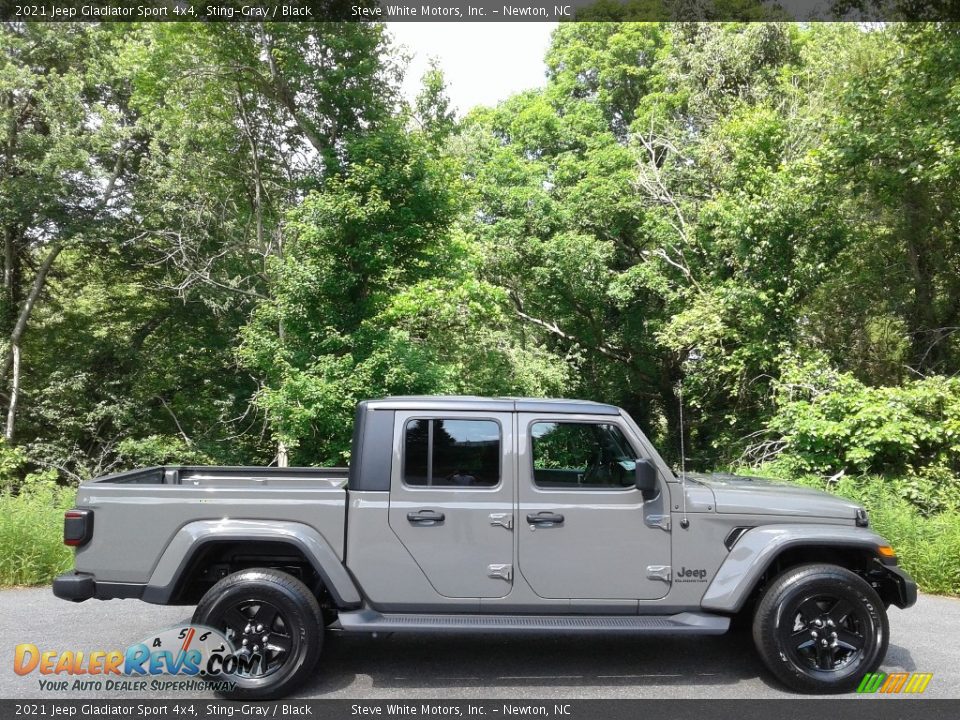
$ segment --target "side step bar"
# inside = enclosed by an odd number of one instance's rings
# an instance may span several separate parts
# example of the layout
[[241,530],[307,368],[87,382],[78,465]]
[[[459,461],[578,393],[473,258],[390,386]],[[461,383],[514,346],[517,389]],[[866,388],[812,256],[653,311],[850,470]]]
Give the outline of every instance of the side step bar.
[[582,633],[601,632],[643,634],[691,634],[708,635],[721,634],[729,630],[730,618],[723,616],[688,612],[667,616],[571,616],[436,614],[382,614],[373,610],[339,612],[339,626],[343,631],[354,632],[527,632]]

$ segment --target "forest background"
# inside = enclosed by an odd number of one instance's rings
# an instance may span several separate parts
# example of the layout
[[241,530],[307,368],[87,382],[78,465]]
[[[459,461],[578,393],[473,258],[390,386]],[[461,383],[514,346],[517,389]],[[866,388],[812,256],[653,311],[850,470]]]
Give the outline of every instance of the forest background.
[[863,502],[924,590],[960,594],[960,28],[947,24],[690,24],[583,22],[560,25],[546,54],[547,85],[455,117],[439,69],[428,71],[414,103],[400,96],[406,61],[382,24],[4,24],[0,29],[0,427],[0,584],[43,583],[72,561],[60,542],[61,515],[79,481],[106,473],[152,464],[346,465],[354,404],[362,398],[408,393],[567,396],[617,403],[631,413],[670,461],[677,462],[682,432],[689,468],[742,469],[828,489]]

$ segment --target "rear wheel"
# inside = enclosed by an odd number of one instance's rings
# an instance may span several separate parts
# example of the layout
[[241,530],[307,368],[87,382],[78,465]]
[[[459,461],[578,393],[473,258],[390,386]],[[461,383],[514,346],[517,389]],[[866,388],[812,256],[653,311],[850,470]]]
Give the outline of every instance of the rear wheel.
[[263,660],[252,669],[240,670],[226,679],[237,684],[233,690],[221,694],[236,699],[270,699],[284,696],[302,682],[315,668],[321,649],[324,623],[321,609],[315,597],[302,582],[285,573],[268,569],[252,569],[235,573],[220,580],[203,596],[194,613],[193,622],[221,631],[241,655],[258,656]]
[[758,604],[753,624],[753,638],[762,659],[773,674],[790,688],[803,692],[837,692],[855,689],[865,673],[875,671],[885,656],[889,638],[889,628],[883,602],[871,586],[856,574],[840,566],[817,564],[790,568],[773,581]]

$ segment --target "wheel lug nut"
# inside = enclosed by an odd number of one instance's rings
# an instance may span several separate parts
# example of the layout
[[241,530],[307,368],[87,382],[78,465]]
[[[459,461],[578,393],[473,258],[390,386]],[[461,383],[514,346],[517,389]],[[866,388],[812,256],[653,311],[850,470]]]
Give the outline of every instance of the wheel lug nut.
[[254,645],[253,647],[253,651],[256,652],[260,651],[259,650],[259,646],[258,645]]
[[262,632],[263,630],[263,626],[262,624],[258,624],[256,627],[256,632]]
[[816,630],[812,630],[814,631],[811,631],[811,635],[813,638],[817,638],[818,636],[818,634]]
[[268,635],[263,635],[262,637],[262,641],[263,643],[267,643],[269,638]]
[[242,641],[242,646],[246,646],[248,643],[248,641],[245,637]]

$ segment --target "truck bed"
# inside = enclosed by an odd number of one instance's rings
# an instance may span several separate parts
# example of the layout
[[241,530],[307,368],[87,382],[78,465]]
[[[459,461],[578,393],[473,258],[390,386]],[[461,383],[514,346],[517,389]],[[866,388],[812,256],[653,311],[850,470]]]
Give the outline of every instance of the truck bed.
[[327,486],[332,483],[342,486],[347,480],[349,467],[316,468],[308,467],[290,467],[286,468],[253,466],[154,466],[103,476],[83,483],[81,487],[112,484],[135,485],[161,485],[220,486],[269,485],[273,487],[303,487],[312,483],[316,486]]
[[95,521],[92,540],[76,552],[76,571],[94,574],[99,581],[122,583],[148,583],[171,539],[188,523],[207,520],[252,520],[302,523],[316,530],[342,561],[345,541],[347,468],[296,468],[188,466],[157,466],[100,477],[80,484],[76,507],[93,509]]

